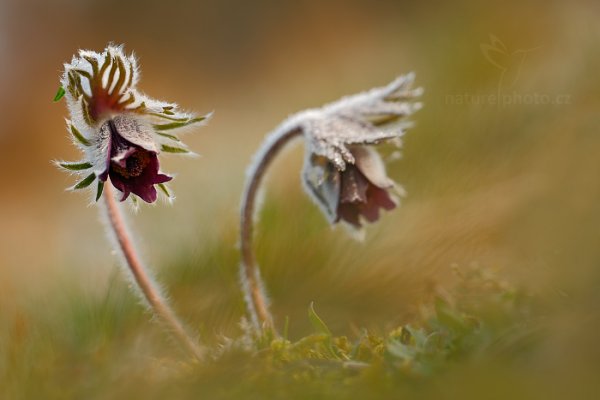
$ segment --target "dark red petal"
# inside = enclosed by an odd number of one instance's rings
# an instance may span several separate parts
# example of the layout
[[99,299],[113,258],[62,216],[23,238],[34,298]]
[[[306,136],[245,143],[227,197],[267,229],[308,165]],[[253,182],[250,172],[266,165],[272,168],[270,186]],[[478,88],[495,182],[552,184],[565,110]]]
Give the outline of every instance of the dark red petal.
[[377,221],[379,218],[379,207],[376,203],[370,202],[366,202],[368,203],[361,204],[360,207],[360,214],[364,216],[368,221],[372,223]]
[[[125,178],[112,169],[111,170],[111,182],[113,179],[113,175],[117,177],[116,181],[123,186],[119,187],[114,185],[125,194],[133,193],[138,196],[143,200],[149,203],[156,201],[157,197],[157,192],[154,186],[155,184],[164,183],[172,180],[172,177],[159,173],[159,163],[157,155],[151,152],[147,152],[149,157],[149,161],[142,172],[139,176],[133,176]],[[139,149],[137,150],[144,152],[147,150]]]
[[361,224],[359,218],[359,209],[357,204],[349,203],[344,203],[339,205],[337,212],[338,216],[336,222],[342,220],[357,228],[361,228]]
[[368,192],[368,202],[361,204],[361,209],[360,213],[370,222],[376,222],[379,218],[379,209],[382,208],[388,210],[394,209],[396,207],[396,203],[392,199],[387,190],[378,187],[370,184]]
[[376,222],[379,218],[380,208],[390,210],[396,207],[396,203],[394,202],[387,189],[380,188],[367,179],[359,169],[352,165],[348,165],[346,170],[340,173],[341,177],[340,199],[337,209],[337,221],[342,220],[358,228],[361,228],[360,217],[361,214],[368,222]]
[[111,131],[110,140],[110,149],[108,157],[108,169],[99,176],[105,181],[109,175],[112,183],[115,188],[122,192],[121,201],[124,201],[132,193],[149,203],[156,201],[157,197],[157,192],[154,185],[170,181],[172,177],[159,173],[159,161],[156,152],[147,150],[130,142],[119,134],[111,119],[108,123]]
[[143,200],[148,203],[153,203],[157,198],[157,192],[154,186],[140,186],[134,188],[133,193],[135,194]]
[[367,201],[367,190],[369,185],[369,181],[364,176],[355,166],[349,164],[344,171],[341,172],[341,178],[340,201],[342,203],[346,203],[363,202]]
[[369,202],[372,202],[376,204],[380,207],[386,210],[391,210],[397,207],[396,201],[395,202],[387,189],[382,189],[376,186],[373,186],[370,191]]
[[111,182],[115,188],[119,190],[122,194],[120,201],[123,201],[127,199],[131,191],[130,191],[129,187],[122,177],[119,174],[112,172],[109,171],[110,179]]

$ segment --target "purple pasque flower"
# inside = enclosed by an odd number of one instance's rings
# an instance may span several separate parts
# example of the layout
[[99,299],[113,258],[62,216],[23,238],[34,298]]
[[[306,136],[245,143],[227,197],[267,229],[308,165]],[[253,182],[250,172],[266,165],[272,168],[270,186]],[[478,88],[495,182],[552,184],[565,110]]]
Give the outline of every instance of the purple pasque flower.
[[309,166],[305,168],[304,181],[311,194],[324,211],[331,223],[344,222],[357,229],[361,229],[363,220],[373,223],[379,219],[381,209],[386,210],[392,210],[399,204],[396,195],[403,195],[402,189],[386,175],[385,167],[379,155],[373,148],[366,146],[354,146],[349,150],[355,159],[355,164],[346,164],[344,170],[339,170],[334,163],[321,156],[313,155],[309,161]]
[[391,210],[395,208],[397,203],[390,191],[397,190],[394,182],[387,177],[382,160],[376,151],[368,147],[357,147],[351,151],[356,160],[354,165],[349,164],[344,171],[339,172],[340,176],[340,194],[337,209],[337,221],[342,220],[358,228],[362,227],[359,217],[363,217],[370,223],[378,221],[380,209]]
[[172,177],[159,172],[158,150],[151,138],[150,132],[136,120],[126,115],[119,115],[105,123],[101,128],[101,134],[109,136],[110,149],[107,154],[106,167],[105,171],[98,176],[100,181],[104,182],[109,178],[114,187],[122,193],[121,201],[125,200],[132,193],[146,202],[151,203],[157,199],[157,192],[154,185],[160,185],[172,180]]
[[404,190],[387,176],[384,163],[374,146],[383,142],[391,142],[397,146],[401,146],[401,138],[408,127],[413,125],[406,119],[421,107],[421,103],[412,101],[423,92],[420,88],[412,89],[413,74],[400,77],[386,86],[355,95],[347,97],[318,109],[306,111],[294,117],[289,123],[301,130],[307,141],[307,149],[303,173],[303,184],[310,196],[322,210],[331,224],[343,222],[356,229],[362,228],[364,222],[374,222],[379,219],[381,210],[392,210],[399,204],[398,197],[404,194]]
[[84,152],[84,159],[78,162],[55,162],[61,167],[79,175],[83,178],[71,189],[83,189],[97,181],[95,196],[96,200],[101,197],[104,185],[108,180],[121,194],[121,202],[130,197],[135,200],[137,196],[149,204],[157,200],[157,187],[169,198],[173,198],[165,183],[173,178],[160,172],[159,156],[161,152],[184,154],[193,154],[172,132],[205,121],[210,115],[200,117],[179,111],[178,105],[152,99],[140,93],[136,88],[139,78],[139,71],[136,58],[132,55],[126,56],[122,46],[109,45],[102,53],[81,50],[65,67],[56,101],[65,96],[71,119],[66,121],[74,144]]

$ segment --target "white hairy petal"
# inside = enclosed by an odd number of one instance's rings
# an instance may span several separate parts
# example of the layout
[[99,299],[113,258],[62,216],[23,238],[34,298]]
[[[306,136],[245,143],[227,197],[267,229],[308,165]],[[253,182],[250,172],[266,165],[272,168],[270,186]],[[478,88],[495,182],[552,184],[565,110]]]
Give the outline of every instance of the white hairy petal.
[[112,120],[116,129],[120,136],[132,143],[139,146],[144,149],[149,151],[158,152],[157,144],[155,143],[154,134],[151,125],[143,121],[141,118],[126,114],[122,114],[114,117]]

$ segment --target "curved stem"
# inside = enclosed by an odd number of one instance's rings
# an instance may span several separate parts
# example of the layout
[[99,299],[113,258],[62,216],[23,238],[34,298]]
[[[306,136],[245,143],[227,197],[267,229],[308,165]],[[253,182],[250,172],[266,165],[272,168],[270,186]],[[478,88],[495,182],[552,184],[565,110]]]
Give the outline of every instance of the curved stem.
[[106,214],[110,225],[131,274],[144,299],[149,305],[153,311],[185,348],[192,353],[195,358],[202,359],[202,351],[197,342],[189,336],[184,326],[167,303],[156,284],[149,274],[149,271],[145,268],[137,254],[129,234],[119,206],[116,201],[110,184],[106,184],[104,196],[106,207]]
[[254,327],[258,332],[262,328],[269,331],[274,332],[273,318],[269,310],[269,304],[263,286],[258,266],[255,259],[252,246],[254,220],[257,194],[266,171],[272,161],[279,152],[289,141],[303,133],[295,123],[284,123],[268,137],[256,156],[253,163],[248,170],[245,188],[242,199],[240,224],[241,264],[240,271],[242,286],[251,320]]

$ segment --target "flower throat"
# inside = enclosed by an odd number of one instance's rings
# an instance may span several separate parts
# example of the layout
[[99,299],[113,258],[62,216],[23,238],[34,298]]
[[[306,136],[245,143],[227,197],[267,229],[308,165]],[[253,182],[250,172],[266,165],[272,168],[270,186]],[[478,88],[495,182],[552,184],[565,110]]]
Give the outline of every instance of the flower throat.
[[[111,160],[111,169],[122,177],[127,179],[130,178],[140,176],[150,161],[150,157],[148,151],[139,151],[139,149],[125,159],[125,168],[116,162]],[[115,139],[115,135],[119,135],[112,119],[108,122],[113,142]]]

